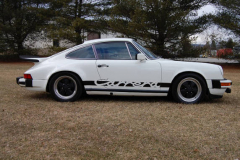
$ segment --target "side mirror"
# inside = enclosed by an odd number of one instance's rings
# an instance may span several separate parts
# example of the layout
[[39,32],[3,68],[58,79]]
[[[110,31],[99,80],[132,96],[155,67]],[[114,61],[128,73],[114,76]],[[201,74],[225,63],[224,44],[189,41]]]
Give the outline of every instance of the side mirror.
[[137,56],[137,60],[143,61],[147,59],[146,58],[144,54],[142,53],[138,53]]

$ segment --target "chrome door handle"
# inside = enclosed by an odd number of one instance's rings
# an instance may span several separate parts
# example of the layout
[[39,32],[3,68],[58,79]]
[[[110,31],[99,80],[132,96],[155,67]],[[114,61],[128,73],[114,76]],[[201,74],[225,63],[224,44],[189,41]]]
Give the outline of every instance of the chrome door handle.
[[100,68],[103,67],[109,67],[109,66],[105,64],[101,64],[97,66]]

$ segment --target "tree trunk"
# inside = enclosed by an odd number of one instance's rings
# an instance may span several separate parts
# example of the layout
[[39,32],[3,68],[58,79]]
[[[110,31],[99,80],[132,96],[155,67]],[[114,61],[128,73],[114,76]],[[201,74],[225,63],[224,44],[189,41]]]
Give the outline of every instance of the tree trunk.
[[165,40],[165,35],[160,33],[160,31],[158,35],[156,35],[155,40],[155,41],[153,44],[152,42],[154,50],[153,51],[156,55],[163,56],[164,58],[165,53],[164,48],[165,50],[165,44],[164,46]]
[[23,54],[24,50],[23,43],[22,41],[18,41],[17,44],[17,51],[18,55],[19,55]]
[[82,34],[81,29],[77,29],[75,30],[77,34],[76,41],[77,46],[78,44],[82,44],[83,43],[83,39],[81,35]]
[[[74,18],[78,18],[77,17],[80,18],[82,17],[82,6],[83,0],[77,1],[79,0],[76,0],[75,6],[76,12],[75,10],[76,15],[74,16],[77,16]],[[77,26],[75,29],[76,35],[76,44],[79,45],[77,44],[81,44],[83,43],[83,39],[81,33],[82,35],[82,30],[81,26]]]

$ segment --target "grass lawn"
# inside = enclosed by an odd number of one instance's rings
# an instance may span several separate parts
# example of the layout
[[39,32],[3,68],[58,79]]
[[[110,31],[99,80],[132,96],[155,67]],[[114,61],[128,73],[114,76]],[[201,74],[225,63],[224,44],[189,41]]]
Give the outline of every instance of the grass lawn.
[[25,71],[32,66],[32,63],[0,63],[0,159],[233,159],[240,159],[240,67],[224,66],[224,77],[233,81],[232,94],[225,94],[222,99],[209,100],[195,105],[189,105],[179,104],[169,100],[165,97],[124,97],[90,96],[86,97],[76,102],[70,103],[63,103],[57,102],[51,98],[50,94],[42,92],[36,92],[28,91],[18,86],[15,81],[16,76],[22,76]]

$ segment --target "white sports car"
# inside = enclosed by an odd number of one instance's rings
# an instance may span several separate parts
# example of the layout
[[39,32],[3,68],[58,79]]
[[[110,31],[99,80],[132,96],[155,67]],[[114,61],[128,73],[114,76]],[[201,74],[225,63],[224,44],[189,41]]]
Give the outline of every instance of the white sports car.
[[176,101],[184,103],[196,103],[202,101],[207,94],[213,98],[221,98],[225,92],[230,93],[231,89],[232,81],[223,78],[223,70],[221,66],[211,64],[175,61],[163,59],[158,57],[143,47],[132,39],[122,38],[114,38],[112,39],[102,39],[87,41],[80,45],[71,48],[46,58],[38,58],[25,56],[20,58],[36,63],[35,65],[24,73],[24,77],[18,77],[17,82],[20,86],[25,87],[29,90],[50,92],[56,100],[64,102],[77,100],[85,93],[89,95],[103,95],[140,96],[164,96],[171,95]]

